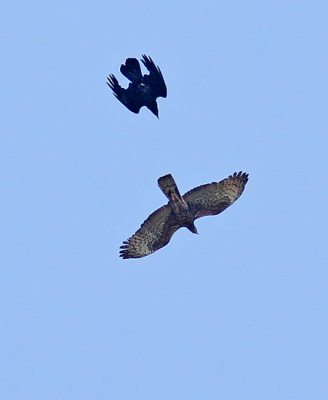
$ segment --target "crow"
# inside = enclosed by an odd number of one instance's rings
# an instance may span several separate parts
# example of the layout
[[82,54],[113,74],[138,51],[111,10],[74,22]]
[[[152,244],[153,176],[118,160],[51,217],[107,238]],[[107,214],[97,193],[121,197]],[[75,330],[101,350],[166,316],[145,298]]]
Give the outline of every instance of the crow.
[[111,73],[107,78],[107,84],[113,91],[114,96],[132,112],[138,114],[141,107],[145,106],[159,119],[159,113],[156,99],[159,97],[167,98],[167,88],[163,77],[160,68],[154,64],[154,63],[150,56],[142,55],[142,62],[149,72],[149,74],[142,75],[142,74],[139,62],[136,58],[127,58],[125,64],[121,64],[120,71],[130,82],[127,89],[122,88],[119,84],[115,76]]

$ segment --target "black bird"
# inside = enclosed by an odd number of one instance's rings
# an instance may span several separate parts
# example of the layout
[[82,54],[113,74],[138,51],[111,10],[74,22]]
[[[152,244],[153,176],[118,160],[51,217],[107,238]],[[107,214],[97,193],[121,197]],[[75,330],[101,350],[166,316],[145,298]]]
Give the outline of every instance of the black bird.
[[142,55],[142,62],[149,72],[149,74],[142,75],[142,74],[139,62],[136,58],[127,58],[125,64],[121,64],[120,71],[125,77],[131,81],[127,89],[122,88],[113,74],[110,74],[107,79],[107,84],[113,91],[114,96],[131,111],[135,113],[139,113],[141,107],[145,106],[158,118],[159,111],[156,99],[159,97],[167,98],[167,88],[163,77],[160,68],[154,64],[154,63],[150,56]]

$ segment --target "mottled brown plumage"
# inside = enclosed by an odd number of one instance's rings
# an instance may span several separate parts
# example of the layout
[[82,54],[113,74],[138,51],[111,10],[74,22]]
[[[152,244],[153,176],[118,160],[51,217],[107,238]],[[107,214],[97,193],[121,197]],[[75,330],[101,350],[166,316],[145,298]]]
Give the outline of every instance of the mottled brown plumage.
[[198,233],[193,221],[200,217],[219,214],[236,201],[242,193],[248,180],[248,174],[242,172],[238,172],[219,182],[215,182],[199,186],[187,192],[185,195],[181,196],[172,175],[168,174],[158,179],[159,186],[165,195],[170,200],[167,204],[152,213],[141,226],[138,231],[121,245],[120,256],[123,258],[139,258],[150,254],[165,246],[170,240],[172,236],[179,228],[184,227],[188,228],[193,233]]

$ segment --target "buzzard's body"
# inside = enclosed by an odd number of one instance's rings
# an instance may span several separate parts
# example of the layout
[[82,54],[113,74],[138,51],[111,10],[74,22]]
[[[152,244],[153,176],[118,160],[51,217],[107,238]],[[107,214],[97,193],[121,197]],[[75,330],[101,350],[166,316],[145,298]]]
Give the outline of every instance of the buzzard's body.
[[219,214],[236,201],[242,193],[248,180],[248,174],[240,172],[234,174],[219,182],[215,182],[197,187],[189,191],[185,195],[181,196],[172,175],[166,175],[158,179],[159,186],[169,201],[168,203],[151,214],[145,222],[141,225],[140,229],[121,246],[120,256],[123,258],[139,258],[148,255],[165,246],[170,240],[172,236],[179,228],[184,227],[188,228],[193,233],[198,233],[193,221],[200,217]]
[[140,65],[138,60],[134,58],[128,58],[125,63],[121,65],[120,70],[123,75],[131,82],[127,89],[122,88],[119,84],[115,76],[112,73],[107,79],[107,84],[113,91],[114,96],[131,111],[135,113],[139,113],[141,107],[145,106],[158,117],[158,107],[156,99],[159,97],[167,97],[167,90],[165,82],[159,67],[156,66],[151,58],[145,55],[143,55],[141,60],[149,72],[149,74],[142,75]]

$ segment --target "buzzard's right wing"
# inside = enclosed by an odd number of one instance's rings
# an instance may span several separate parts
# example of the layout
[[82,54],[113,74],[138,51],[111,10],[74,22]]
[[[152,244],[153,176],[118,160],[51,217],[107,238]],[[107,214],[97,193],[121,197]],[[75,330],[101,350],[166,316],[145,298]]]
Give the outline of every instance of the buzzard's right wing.
[[154,252],[168,244],[172,236],[180,227],[177,223],[174,214],[171,213],[171,206],[165,205],[152,213],[141,226],[138,231],[122,244],[120,252],[120,256],[125,259],[128,258],[138,258],[146,256]]
[[146,84],[150,85],[150,86],[153,91],[155,96],[157,97],[161,97],[166,98],[167,96],[167,89],[163,76],[159,67],[157,67],[153,61],[150,56],[143,55],[141,60],[142,62],[148,70],[149,74],[144,76],[144,80]]
[[107,79],[107,84],[113,91],[114,96],[124,105],[131,111],[135,113],[139,113],[140,109],[143,105],[140,101],[139,97],[136,94],[133,83],[131,83],[127,89],[122,88],[119,84],[116,77],[111,73]]
[[248,174],[242,172],[238,172],[219,182],[215,182],[208,184],[202,185],[193,189],[186,193],[183,197],[188,204],[192,212],[195,219],[200,217],[219,214],[236,201],[242,194],[248,179]]

